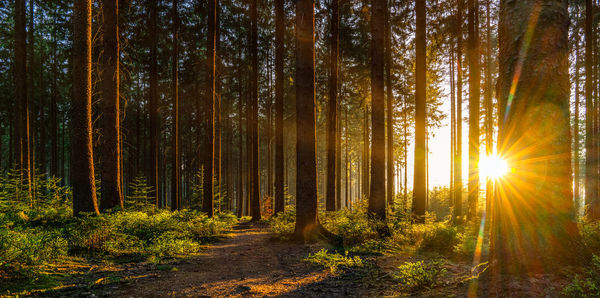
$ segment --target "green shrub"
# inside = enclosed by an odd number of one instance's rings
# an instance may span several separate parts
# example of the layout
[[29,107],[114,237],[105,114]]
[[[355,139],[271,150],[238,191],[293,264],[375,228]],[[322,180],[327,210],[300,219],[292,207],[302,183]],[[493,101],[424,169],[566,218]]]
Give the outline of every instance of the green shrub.
[[424,289],[429,289],[435,286],[439,278],[446,270],[442,268],[443,262],[438,260],[427,263],[422,261],[412,262],[407,262],[399,266],[397,271],[394,272],[393,276],[400,284],[404,288],[410,291],[416,291]]
[[363,267],[363,263],[361,258],[359,256],[349,257],[347,250],[344,256],[336,252],[330,253],[325,249],[321,249],[321,250],[314,254],[309,254],[304,260],[314,264],[319,265],[325,268],[328,268],[331,272],[335,272],[339,269],[346,269],[356,267]]
[[286,211],[282,213],[278,213],[277,215],[273,216],[269,219],[270,228],[273,233],[279,238],[283,239],[290,236],[294,231],[295,226],[295,222],[296,212],[294,207],[288,207]]
[[0,277],[3,272],[12,277],[31,275],[37,272],[37,266],[44,264],[61,255],[65,255],[67,251],[67,242],[59,234],[52,232],[34,231],[30,230],[16,231],[4,229],[0,229]]
[[594,255],[592,259],[592,263],[586,271],[585,276],[582,277],[578,275],[575,276],[571,283],[566,286],[563,290],[563,295],[570,297],[600,297],[600,257]]

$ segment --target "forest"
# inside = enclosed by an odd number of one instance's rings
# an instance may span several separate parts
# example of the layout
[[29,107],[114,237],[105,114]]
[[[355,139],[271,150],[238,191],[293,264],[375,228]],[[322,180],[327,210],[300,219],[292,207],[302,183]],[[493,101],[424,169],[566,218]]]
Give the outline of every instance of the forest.
[[0,297],[275,297],[600,297],[600,37],[600,0],[8,0],[0,2]]

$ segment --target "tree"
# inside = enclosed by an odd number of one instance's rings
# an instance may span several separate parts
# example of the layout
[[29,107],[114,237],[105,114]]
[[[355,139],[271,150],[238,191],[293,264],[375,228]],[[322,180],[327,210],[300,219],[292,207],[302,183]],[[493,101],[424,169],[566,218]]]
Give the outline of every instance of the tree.
[[455,144],[456,144],[454,160],[454,205],[454,213],[453,217],[455,221],[460,222],[462,219],[462,193],[463,189],[462,182],[462,113],[462,35],[463,31],[462,29],[463,19],[462,15],[463,9],[463,0],[457,0],[457,13],[456,17],[457,21],[456,36],[457,41],[456,52],[456,69],[457,73],[456,86],[456,139]]
[[275,145],[275,214],[279,213],[284,211],[285,204],[284,195],[284,151],[283,136],[284,80],[284,41],[285,21],[284,0],[275,0],[275,77],[275,108],[276,112]]
[[84,212],[92,212],[99,215],[99,210],[97,204],[92,145],[92,127],[91,80],[91,29],[92,25],[91,14],[91,0],[75,1],[73,12],[73,94],[71,110],[71,178],[73,198],[73,214],[77,216]]
[[[568,26],[567,0],[555,1],[524,0],[515,2],[502,0],[500,4],[499,35],[499,62],[498,97],[500,103],[498,153],[505,158],[512,169],[498,182],[492,209],[492,258],[498,262],[496,268],[501,272],[538,272],[540,264],[552,267],[581,257],[581,241],[573,216],[572,192],[571,139],[569,120]],[[533,68],[537,71],[523,71]]]
[[385,19],[386,22],[385,27],[385,65],[387,108],[386,112],[387,126],[387,152],[386,156],[387,158],[386,163],[387,167],[386,182],[387,180],[386,189],[386,193],[387,203],[393,211],[394,205],[394,183],[395,179],[394,172],[395,167],[394,154],[394,118],[393,120],[394,102],[392,80],[392,70],[393,66],[392,53],[392,35],[390,18],[391,20],[391,9],[386,5],[387,9]]
[[426,122],[426,32],[426,12],[425,1],[415,0],[416,24],[416,34],[415,38],[416,46],[416,72],[415,79],[416,83],[415,92],[415,149],[414,156],[413,201],[412,205],[413,209],[413,215],[417,221],[423,222],[427,206],[426,171],[426,162],[425,164],[426,148],[425,142],[426,134],[425,130]]
[[173,40],[172,85],[173,116],[172,151],[172,155],[171,202],[171,210],[178,210],[181,208],[180,193],[180,165],[181,161],[179,143],[179,83],[178,85],[179,77],[179,15],[178,0],[173,0],[172,4],[173,14]]
[[208,20],[206,65],[206,97],[205,101],[207,122],[206,120],[206,138],[205,143],[209,151],[202,154],[205,159],[204,165],[203,186],[203,197],[202,210],[211,218],[214,214],[213,194],[214,172],[214,156],[216,148],[214,122],[215,124],[215,107],[216,103],[215,94],[215,82],[216,44],[217,0],[208,0],[208,12],[207,16]]
[[158,99],[158,86],[157,45],[158,41],[157,36],[157,24],[158,14],[157,1],[151,1],[150,3],[150,42],[151,46],[150,51],[150,68],[149,101],[149,111],[150,147],[150,151],[148,163],[150,168],[149,178],[149,186],[153,188],[156,208],[160,207],[160,202],[159,197],[160,193],[159,184],[159,139],[160,141],[159,132],[160,126],[159,122]]
[[296,167],[297,171],[296,180],[297,193],[296,202],[296,219],[294,237],[299,240],[305,241],[327,233],[318,221],[317,182],[316,159],[315,145],[316,141],[315,88],[315,67],[314,60],[315,56],[314,41],[314,0],[297,0],[296,5],[296,131]]
[[478,0],[468,0],[468,48],[469,70],[469,169],[468,192],[468,205],[467,220],[473,220],[476,215],[479,191],[479,174],[478,165],[479,161],[480,113],[480,66],[478,22]]
[[257,39],[258,37],[257,0],[250,0],[250,15],[251,19],[250,34],[250,47],[251,79],[250,77],[251,88],[250,92],[251,98],[250,107],[252,120],[250,129],[251,131],[251,159],[252,169],[250,174],[251,178],[251,186],[250,199],[252,214],[252,220],[257,221],[261,219],[260,196],[260,172],[259,161],[258,116],[258,50]]
[[598,199],[597,164],[596,148],[594,140],[594,107],[593,88],[594,76],[592,68],[593,64],[593,48],[594,44],[593,19],[594,8],[591,0],[586,0],[585,31],[585,72],[586,76],[585,87],[585,96],[586,114],[585,126],[586,134],[585,143],[586,151],[585,174],[585,201],[588,208],[587,214],[589,219],[594,220],[600,219],[600,200]]
[[120,145],[119,88],[120,82],[119,59],[119,37],[118,14],[118,0],[103,0],[102,6],[104,19],[102,67],[102,108],[103,140],[101,150],[101,173],[102,199],[100,203],[100,209],[104,210],[116,207],[123,208],[123,197],[121,187],[121,152]]
[[326,211],[336,211],[341,206],[336,206],[336,201],[335,197],[336,193],[336,180],[336,154],[340,154],[336,150],[336,139],[337,125],[338,121],[337,117],[338,101],[337,103],[338,73],[339,34],[339,9],[337,0],[332,0],[331,5],[331,17],[330,24],[331,28],[330,45],[329,78],[329,92],[327,122],[327,151],[326,204]]
[[387,0],[372,0],[371,33],[371,77],[372,111],[371,119],[372,125],[372,130],[371,177],[368,206],[368,212],[379,219],[386,219],[385,184],[385,123],[384,78],[384,53],[387,6]]

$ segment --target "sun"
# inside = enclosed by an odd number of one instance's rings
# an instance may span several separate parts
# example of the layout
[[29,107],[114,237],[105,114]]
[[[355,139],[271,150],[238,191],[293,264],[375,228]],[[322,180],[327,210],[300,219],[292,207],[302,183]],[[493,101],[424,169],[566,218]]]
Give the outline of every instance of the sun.
[[508,171],[508,165],[506,161],[496,154],[493,154],[482,157],[479,163],[479,168],[481,175],[490,179],[496,180],[500,178],[505,175]]

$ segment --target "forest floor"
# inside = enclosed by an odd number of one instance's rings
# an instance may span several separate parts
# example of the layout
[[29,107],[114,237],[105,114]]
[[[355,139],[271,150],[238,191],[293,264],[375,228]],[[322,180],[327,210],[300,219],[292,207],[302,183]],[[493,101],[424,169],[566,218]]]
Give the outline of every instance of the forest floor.
[[[150,263],[132,263],[96,265],[90,268],[82,268],[82,274],[69,285],[47,291],[27,293],[40,296],[113,297],[161,297],[165,296],[188,297],[260,297],[267,296],[290,297],[377,297],[386,296],[467,297],[469,292],[482,296],[491,295],[484,277],[477,282],[469,262],[447,260],[443,266],[445,270],[443,277],[433,288],[407,292],[391,275],[398,265],[408,261],[424,260],[428,257],[405,254],[390,256],[379,256],[367,255],[361,256],[367,265],[363,268],[348,268],[334,272],[304,261],[309,254],[316,252],[327,245],[322,243],[303,245],[275,240],[267,225],[246,223],[239,223],[226,239],[206,246],[202,254],[185,259],[173,260],[158,265]],[[544,296],[551,297],[560,296],[560,292],[565,283],[565,278],[554,275],[541,275],[531,277],[506,280],[509,296]]]

